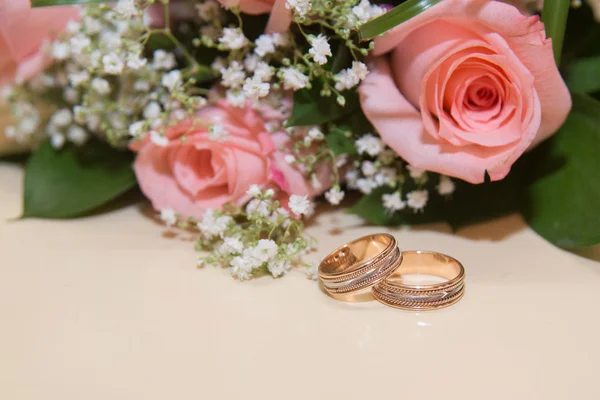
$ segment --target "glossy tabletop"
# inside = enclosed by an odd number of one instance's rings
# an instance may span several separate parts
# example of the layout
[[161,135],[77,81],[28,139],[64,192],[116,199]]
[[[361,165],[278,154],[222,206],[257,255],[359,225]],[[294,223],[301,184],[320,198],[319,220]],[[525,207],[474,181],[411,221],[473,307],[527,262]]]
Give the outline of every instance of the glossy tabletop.
[[[75,400],[256,399],[265,400],[348,399],[589,400],[600,400],[600,384],[596,381],[600,356],[600,263],[554,248],[529,230],[517,215],[462,229],[454,235],[444,224],[417,228],[382,229],[394,234],[402,249],[425,249],[448,253],[465,265],[467,290],[463,300],[448,309],[422,313],[402,311],[371,302],[352,304],[338,302],[326,296],[315,282],[296,271],[282,279],[265,278],[242,283],[232,279],[227,271],[209,267],[197,270],[191,236],[170,234],[148,215],[148,205],[140,204],[83,219],[64,221],[31,220],[5,222],[20,213],[21,169],[17,165],[0,164],[0,398],[14,400]],[[382,230],[341,212],[321,212],[309,229],[319,242],[319,250],[310,256],[316,260],[352,239]]]

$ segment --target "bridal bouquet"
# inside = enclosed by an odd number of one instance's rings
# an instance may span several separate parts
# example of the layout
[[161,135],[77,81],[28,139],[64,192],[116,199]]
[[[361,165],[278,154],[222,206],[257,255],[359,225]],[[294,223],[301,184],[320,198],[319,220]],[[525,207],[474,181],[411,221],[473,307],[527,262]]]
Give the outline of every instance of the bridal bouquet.
[[518,210],[535,231],[554,244],[571,249],[600,243],[600,101],[600,28],[589,5],[560,0],[545,0],[545,4],[480,0],[392,0],[374,4],[368,0],[154,0],[0,0],[0,87],[14,118],[4,131],[8,139],[33,148],[26,164],[23,217],[67,218],[85,215],[138,185],[166,226],[198,231],[199,264],[220,264],[241,280],[264,274],[280,277],[295,266],[306,268],[308,276],[315,277],[315,266],[305,263],[302,256],[316,245],[302,227],[321,202],[341,207],[373,224],[391,225],[446,221],[454,227]]

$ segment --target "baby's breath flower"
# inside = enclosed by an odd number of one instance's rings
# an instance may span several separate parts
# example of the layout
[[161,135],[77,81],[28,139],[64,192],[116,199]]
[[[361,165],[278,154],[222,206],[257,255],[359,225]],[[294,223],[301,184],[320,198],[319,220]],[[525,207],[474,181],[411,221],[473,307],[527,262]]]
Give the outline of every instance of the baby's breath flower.
[[313,127],[308,130],[308,138],[309,136],[312,140],[319,141],[325,139],[325,137],[323,133],[319,128],[320,127]]
[[144,109],[143,112],[144,119],[145,118],[149,120],[153,120],[157,119],[162,111],[161,107],[157,102],[153,101],[149,103],[148,103]]
[[409,172],[410,177],[414,180],[418,180],[423,177],[426,171],[425,170],[411,165],[407,165],[406,167]]
[[243,84],[246,77],[243,67],[238,61],[234,61],[226,68],[222,68],[220,71],[222,78],[221,84],[226,87],[237,88]]
[[147,59],[145,58],[140,57],[140,55],[136,54],[129,54],[127,58],[127,67],[133,70],[138,70],[144,67],[147,63]]
[[245,67],[249,72],[253,72],[261,61],[261,58],[256,54],[250,54],[248,55],[247,55],[243,62]]
[[102,62],[104,67],[104,71],[108,74],[115,75],[119,75],[123,72],[124,64],[120,57],[113,53],[111,54],[107,54],[102,57]]
[[266,82],[270,81],[273,76],[273,71],[269,65],[265,62],[260,62],[258,63],[257,63],[254,69],[254,77],[262,81]]
[[58,111],[51,117],[50,124],[55,126],[58,127],[64,127],[69,125],[72,121],[72,114],[70,110],[65,108]]
[[437,190],[440,195],[444,196],[452,194],[455,190],[455,185],[454,183],[449,177],[445,176],[441,176],[440,179],[439,185],[437,186]]
[[376,17],[385,13],[385,9],[376,5],[372,5],[368,0],[362,0],[358,5],[352,8],[352,13],[357,19],[357,25],[363,24]]
[[289,260],[282,259],[278,259],[280,260],[273,261],[268,264],[268,269],[272,276],[276,278],[285,275],[291,268],[291,264]]
[[396,181],[397,177],[397,170],[394,168],[382,168],[375,174],[374,178],[378,186],[387,185],[385,184],[390,184],[395,181]]
[[219,248],[219,254],[242,254],[244,247],[244,245],[241,240],[237,237],[225,237],[222,243]]
[[250,196],[254,198],[255,198],[261,195],[261,191],[259,186],[255,184],[252,184],[246,193]]
[[169,142],[168,138],[162,135],[158,132],[153,130],[154,131],[150,131],[150,139],[152,143],[160,147],[165,147],[167,146]]
[[345,195],[344,191],[341,191],[339,187],[337,185],[325,193],[325,197],[328,202],[333,205],[339,205],[340,203],[343,199]]
[[58,133],[52,133],[50,137],[50,143],[53,148],[58,149],[62,148],[63,147],[65,142],[65,138],[62,134]]
[[135,138],[139,137],[143,134],[146,127],[146,122],[144,121],[137,121],[129,126],[128,131],[131,136]]
[[89,136],[86,131],[82,128],[78,126],[74,125],[73,125],[68,128],[67,135],[66,134],[67,139],[73,143],[78,146],[82,145],[88,140]]
[[275,52],[275,44],[272,36],[268,34],[261,34],[255,41],[256,46],[253,52],[260,57],[264,57],[265,55],[270,54]]
[[367,160],[363,162],[361,166],[361,170],[364,175],[368,177],[370,177],[376,174],[377,172],[377,168],[373,162]]
[[318,64],[323,65],[327,63],[327,57],[332,55],[330,46],[326,38],[323,34],[319,34],[317,37],[313,37],[309,40],[312,47],[309,49],[309,53]]
[[182,76],[181,71],[177,70],[173,70],[163,76],[161,82],[163,86],[167,88],[171,93],[176,89],[182,85]]
[[311,207],[311,202],[307,199],[307,195],[302,196],[296,195],[291,195],[289,201],[288,205],[290,209],[294,214],[299,215],[306,214]]
[[111,92],[111,88],[109,83],[107,80],[100,78],[94,78],[91,83],[91,87],[99,94],[102,95],[106,95],[110,93]]
[[377,186],[376,181],[375,183],[374,179],[368,178],[360,178],[356,180],[356,185],[358,189],[359,190],[364,194],[370,194]]
[[426,205],[428,200],[429,194],[427,190],[415,190],[407,193],[407,202],[408,206],[414,210],[415,212],[423,210]]
[[237,277],[241,281],[245,280],[250,279],[252,275],[252,271],[255,266],[252,260],[246,258],[242,256],[237,256],[232,259],[230,265],[230,270],[231,274]]
[[277,253],[279,248],[277,244],[273,240],[269,239],[259,239],[258,243],[251,253],[253,258],[257,260],[262,264],[262,263],[270,261]]
[[298,70],[292,67],[282,68],[282,77],[285,90],[293,90],[295,91],[306,87],[309,81],[308,77]]
[[83,70],[81,71],[69,74],[69,80],[74,87],[80,86],[81,85],[89,81],[90,79],[90,75],[87,70]]
[[402,200],[399,191],[391,194],[382,194],[382,202],[385,209],[390,212],[395,212],[403,209],[406,207],[406,203]]
[[139,12],[134,0],[119,0],[117,4],[114,9],[118,13],[127,18],[131,18],[137,15]]
[[242,48],[246,46],[248,42],[241,29],[237,28],[223,28],[223,36],[218,39],[219,43],[220,43],[226,48],[232,50],[237,50]]
[[366,134],[356,141],[356,148],[359,154],[367,154],[373,157],[377,156],[383,149],[383,144],[381,140],[371,134]]
[[245,95],[242,91],[238,90],[228,90],[226,93],[226,99],[227,101],[231,106],[241,108],[245,106],[247,99]]
[[246,97],[256,100],[263,97],[267,96],[269,92],[270,88],[270,84],[264,82],[258,77],[255,76],[251,78],[246,78],[245,82],[242,88]]
[[311,0],[287,0],[284,6],[288,9],[293,10],[294,13],[300,16],[304,16],[310,11],[312,7]]
[[89,37],[83,34],[79,34],[79,35],[72,37],[69,42],[72,53],[77,54],[82,54],[85,50],[89,48],[91,44],[91,41]]
[[197,225],[203,236],[209,239],[216,236],[221,236],[224,232],[229,224],[233,221],[231,217],[225,215],[215,216],[215,212],[209,209],[204,212],[202,219]]
[[160,210],[160,219],[168,226],[172,226],[176,224],[177,220],[177,216],[174,210],[169,208],[167,209]]
[[248,203],[246,207],[246,213],[249,215],[257,214],[258,215],[267,217],[270,213],[269,208],[271,202],[267,200],[263,200],[255,198]]
[[68,44],[66,43],[56,41],[52,44],[51,55],[54,59],[59,60],[66,60],[71,54],[70,48]]
[[170,70],[176,66],[176,62],[174,54],[166,52],[165,50],[159,49],[154,51],[153,56],[153,67],[158,70]]
[[307,277],[312,280],[316,281],[319,279],[318,270],[318,265],[316,262],[312,262],[308,268],[307,267],[306,273]]
[[289,164],[294,164],[292,163],[296,162],[296,158],[291,154],[286,154],[284,157],[284,161],[288,163]]

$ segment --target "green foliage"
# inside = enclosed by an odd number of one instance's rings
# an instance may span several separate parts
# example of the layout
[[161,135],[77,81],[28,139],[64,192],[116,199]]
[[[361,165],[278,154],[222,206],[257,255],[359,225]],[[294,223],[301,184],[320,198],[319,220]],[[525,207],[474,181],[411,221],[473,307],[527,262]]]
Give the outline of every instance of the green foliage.
[[53,149],[49,142],[45,142],[32,154],[27,163],[25,171],[24,206],[23,217],[60,218],[76,217],[92,211],[136,186],[136,179],[131,167],[132,153],[116,150],[104,143],[94,140],[87,144],[82,148],[68,147],[58,151]]
[[559,66],[562,52],[562,49],[566,26],[571,0],[545,0],[544,7],[542,13],[542,20],[545,24],[546,36],[552,39],[552,45],[556,64]]
[[546,142],[531,155],[531,164],[532,183],[528,186],[522,206],[522,211],[527,221],[536,232],[555,245],[568,248],[586,247],[600,243],[600,159],[600,102],[584,94],[573,94],[574,103],[573,110],[566,122],[553,138]]
[[592,93],[600,90],[600,56],[584,58],[575,60],[568,65],[566,81],[571,91],[583,93]]
[[344,116],[348,115],[356,110],[359,105],[357,93],[353,91],[343,92],[347,102],[344,107],[337,104],[336,97],[333,93],[330,97],[322,97],[320,94],[321,88],[317,84],[310,89],[305,89],[299,90],[294,93],[294,102],[292,114],[287,123],[288,126],[294,126],[317,125],[332,121]]
[[359,29],[359,35],[362,40],[368,40],[382,34],[400,24],[407,21],[442,1],[443,0],[408,0],[386,13],[362,25]]
[[[372,223],[380,225],[412,225],[435,222],[448,222],[455,230],[459,227],[512,213],[519,210],[519,190],[522,177],[518,172],[501,181],[476,185],[462,181],[454,180],[457,189],[451,196],[443,197],[437,194],[435,186],[439,183],[439,178],[431,179],[425,187],[430,193],[430,197],[424,213],[415,213],[408,207],[403,211],[392,214],[387,213],[382,205],[381,195],[394,192],[393,188],[378,188],[370,194],[362,198],[351,208],[350,212],[359,215]],[[406,182],[402,196],[418,187],[412,182]]]

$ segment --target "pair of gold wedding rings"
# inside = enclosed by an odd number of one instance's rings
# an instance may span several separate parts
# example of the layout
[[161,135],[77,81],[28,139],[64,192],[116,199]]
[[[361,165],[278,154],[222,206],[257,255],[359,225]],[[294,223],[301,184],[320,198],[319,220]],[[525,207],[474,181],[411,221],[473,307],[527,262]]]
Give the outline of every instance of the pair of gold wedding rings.
[[[339,248],[326,257],[318,267],[319,277],[325,289],[333,298],[350,301],[365,294],[370,295],[383,304],[396,308],[408,310],[433,310],[449,306],[459,301],[463,297],[465,273],[462,264],[452,257],[439,253],[427,251],[400,251],[395,238],[391,234],[380,233],[362,237]],[[415,281],[414,277],[428,277],[430,282]],[[431,283],[432,277],[436,281]]]

